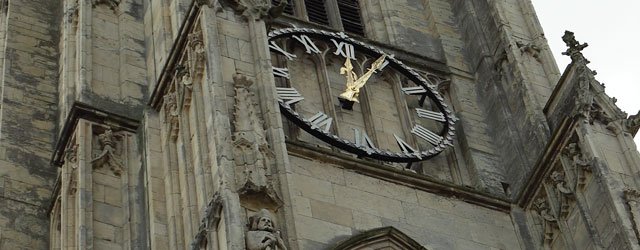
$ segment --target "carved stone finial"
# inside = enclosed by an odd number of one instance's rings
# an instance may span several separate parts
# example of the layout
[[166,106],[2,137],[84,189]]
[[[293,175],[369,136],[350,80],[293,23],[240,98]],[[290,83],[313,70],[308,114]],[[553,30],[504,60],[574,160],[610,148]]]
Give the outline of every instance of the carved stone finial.
[[588,62],[589,61],[585,59],[581,52],[582,50],[588,46],[588,44],[586,43],[581,44],[576,40],[573,32],[569,31],[565,31],[565,33],[562,38],[568,48],[565,52],[562,53],[563,55],[567,55],[571,57],[573,62],[580,59],[584,59],[587,64]]
[[287,250],[281,235],[280,231],[276,230],[271,214],[267,209],[262,209],[249,218],[249,230],[246,235],[246,245],[248,250]]

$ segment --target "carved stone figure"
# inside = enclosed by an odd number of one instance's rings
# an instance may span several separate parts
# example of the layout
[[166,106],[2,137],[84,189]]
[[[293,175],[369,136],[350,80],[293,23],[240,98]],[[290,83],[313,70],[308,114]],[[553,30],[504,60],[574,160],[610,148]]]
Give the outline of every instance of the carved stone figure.
[[116,176],[120,176],[124,168],[122,164],[118,158],[115,153],[115,138],[111,129],[109,128],[103,133],[98,136],[98,141],[100,145],[101,149],[101,153],[97,157],[91,161],[93,168],[109,167],[109,168]]
[[287,249],[282,238],[281,237],[280,232],[275,229],[271,214],[268,210],[262,209],[249,218],[249,230],[246,235],[246,244],[248,250],[285,250]]

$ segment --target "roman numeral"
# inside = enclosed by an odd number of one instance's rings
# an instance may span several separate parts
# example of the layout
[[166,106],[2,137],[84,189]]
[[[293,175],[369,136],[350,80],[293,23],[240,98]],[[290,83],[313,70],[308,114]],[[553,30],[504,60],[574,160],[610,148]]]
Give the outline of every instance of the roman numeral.
[[365,150],[368,154],[372,154],[376,148],[371,140],[365,131],[361,131],[355,128],[353,128],[355,136],[355,142],[356,146],[364,148]]
[[319,128],[323,128],[324,133],[325,132],[329,132],[332,122],[333,119],[325,114],[321,112],[319,112],[309,119],[307,120],[312,123],[312,124],[311,128],[314,129]]
[[410,87],[402,88],[402,91],[407,95],[424,95],[428,92],[421,86],[418,86],[414,87]]
[[[382,64],[379,69],[379,71],[382,71],[389,63],[388,59],[387,61],[386,59]],[[394,58],[394,55],[393,54],[391,55],[386,56],[386,58]]]
[[287,88],[277,87],[276,89],[278,97],[279,102],[283,102],[287,105],[295,104],[296,103],[304,99],[295,88]]
[[340,55],[346,58],[351,58],[349,59],[355,60],[355,57],[354,46],[351,44],[343,42],[339,42],[339,43],[333,39],[330,39],[334,44],[336,47],[336,51],[333,53],[336,55]]
[[437,121],[444,122],[446,121],[445,117],[443,113],[437,112],[432,111],[418,108],[416,108],[417,113],[418,117],[425,118]]
[[306,50],[306,53],[320,53],[320,51],[317,47],[309,37],[305,35],[297,36],[293,35],[295,36],[292,37],[304,45]]
[[417,87],[407,87],[400,89],[407,95],[421,95],[419,102],[419,104],[421,107],[423,106],[427,96],[427,91],[424,87],[420,86],[415,86]]
[[289,72],[287,68],[284,68],[272,67],[273,71],[273,74],[276,76],[283,77],[289,79]]
[[413,134],[425,140],[434,145],[438,145],[442,140],[442,137],[419,125],[415,125],[411,132]]
[[297,56],[295,55],[290,53],[284,50],[275,43],[275,41],[271,41],[269,47],[270,48],[278,52],[279,52],[286,57],[287,57],[288,60],[291,60]]
[[404,152],[405,154],[409,154],[413,153],[418,151],[412,147],[407,143],[403,140],[398,137],[397,135],[393,134],[394,137],[396,141],[402,152]]

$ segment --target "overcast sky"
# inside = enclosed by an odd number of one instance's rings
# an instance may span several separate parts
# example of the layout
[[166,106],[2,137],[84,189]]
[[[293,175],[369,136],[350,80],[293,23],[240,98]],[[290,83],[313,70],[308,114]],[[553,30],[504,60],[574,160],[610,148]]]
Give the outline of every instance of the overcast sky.
[[[569,57],[560,54],[567,48],[561,38],[565,30],[573,31],[577,40],[582,43],[586,42],[590,45],[582,51],[585,57],[592,62],[588,66],[597,72],[596,78],[606,86],[605,92],[610,96],[617,98],[619,107],[630,115],[635,114],[640,110],[640,49],[638,45],[640,41],[640,1],[635,0],[532,0],[550,46],[561,73],[570,61]],[[635,139],[636,144],[640,146],[640,132]]]

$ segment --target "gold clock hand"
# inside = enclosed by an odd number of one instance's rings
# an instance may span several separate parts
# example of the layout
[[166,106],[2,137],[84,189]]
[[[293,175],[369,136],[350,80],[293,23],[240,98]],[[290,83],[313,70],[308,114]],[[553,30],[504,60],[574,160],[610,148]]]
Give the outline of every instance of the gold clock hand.
[[[359,102],[357,98],[359,94],[359,90],[365,85],[368,80],[376,70],[380,69],[382,66],[387,55],[383,55],[377,59],[371,66],[366,73],[359,78],[352,82],[354,84],[349,84],[351,83],[349,77],[347,80],[347,87],[345,91],[339,96],[350,101]],[[347,57],[349,64],[350,66],[350,61]],[[345,61],[345,66],[347,63]],[[356,76],[355,74],[352,75]],[[342,74],[342,69],[341,72]]]

